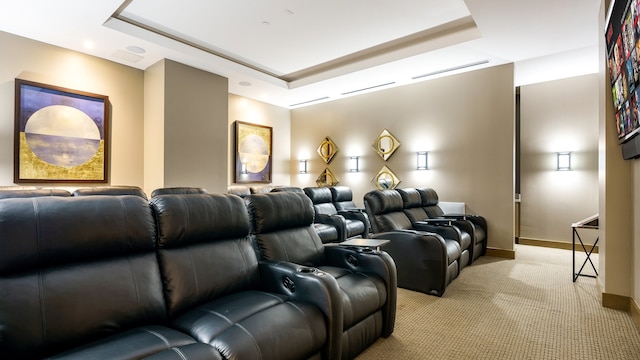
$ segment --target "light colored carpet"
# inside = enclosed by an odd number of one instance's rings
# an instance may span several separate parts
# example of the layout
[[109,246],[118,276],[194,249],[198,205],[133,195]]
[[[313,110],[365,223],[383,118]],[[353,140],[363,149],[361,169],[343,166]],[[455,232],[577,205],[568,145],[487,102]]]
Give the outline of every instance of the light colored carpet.
[[[595,278],[581,277],[572,283],[572,252],[568,250],[516,245],[516,261],[485,256],[463,270],[459,277],[451,283],[441,298],[399,288],[395,332],[388,338],[380,339],[359,356],[357,360],[384,359],[622,359],[640,359],[640,333],[626,312],[601,307]],[[592,256],[597,267],[597,255]]]

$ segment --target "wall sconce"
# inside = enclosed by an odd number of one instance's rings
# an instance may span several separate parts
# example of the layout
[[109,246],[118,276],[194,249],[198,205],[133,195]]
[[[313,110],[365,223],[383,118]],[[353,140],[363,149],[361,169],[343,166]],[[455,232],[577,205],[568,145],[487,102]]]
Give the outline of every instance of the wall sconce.
[[299,161],[299,173],[304,174],[308,173],[307,168],[307,160],[305,159]]
[[428,152],[424,151],[420,151],[422,152],[417,152],[417,170],[427,170],[428,168]]
[[352,172],[359,172],[359,157],[357,156],[351,156],[353,157],[349,157],[349,171]]
[[558,152],[557,155],[557,170],[562,171],[566,171],[571,170],[571,153],[569,152]]

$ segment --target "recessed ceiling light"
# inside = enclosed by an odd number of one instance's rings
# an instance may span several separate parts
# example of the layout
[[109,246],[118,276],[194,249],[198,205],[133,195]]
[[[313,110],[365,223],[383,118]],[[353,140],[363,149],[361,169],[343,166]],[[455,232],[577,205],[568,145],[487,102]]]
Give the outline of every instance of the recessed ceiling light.
[[251,86],[252,84],[251,82],[245,81],[241,81],[240,80],[239,85],[244,86]]
[[88,40],[83,43],[85,44],[83,44],[85,48],[91,50],[89,49],[93,49],[95,45],[94,44],[92,41]]
[[143,48],[138,46],[130,45],[131,46],[127,46],[126,49],[131,52],[138,54],[142,54],[146,52],[147,51]]
[[262,21],[262,25],[268,26],[271,24],[267,21]]

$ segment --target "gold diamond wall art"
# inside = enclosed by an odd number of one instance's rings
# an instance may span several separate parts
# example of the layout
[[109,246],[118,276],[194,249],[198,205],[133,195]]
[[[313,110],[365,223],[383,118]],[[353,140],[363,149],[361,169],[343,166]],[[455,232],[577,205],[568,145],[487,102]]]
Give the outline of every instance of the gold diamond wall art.
[[327,136],[322,141],[316,151],[326,164],[329,164],[338,151],[339,149],[336,144],[332,140],[332,139]]
[[320,175],[316,180],[316,184],[321,187],[324,186],[333,186],[337,185],[339,181],[331,171],[329,168],[326,168]]
[[385,165],[378,172],[371,181],[374,186],[379,190],[390,189],[395,189],[399,185],[400,181],[393,171]]
[[400,145],[400,143],[389,131],[385,129],[377,138],[375,142],[372,146],[376,152],[383,160],[387,161]]

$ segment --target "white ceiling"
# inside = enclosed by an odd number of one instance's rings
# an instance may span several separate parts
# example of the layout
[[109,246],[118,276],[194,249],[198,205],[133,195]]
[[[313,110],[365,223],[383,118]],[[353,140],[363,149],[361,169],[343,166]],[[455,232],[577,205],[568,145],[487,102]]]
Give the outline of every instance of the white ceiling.
[[516,64],[516,85],[597,72],[599,53],[598,19],[601,0],[313,0],[100,0],[5,0],[0,7],[0,30],[96,56],[144,70],[164,57],[227,77],[230,92],[288,108],[292,108],[475,69],[512,62]]

